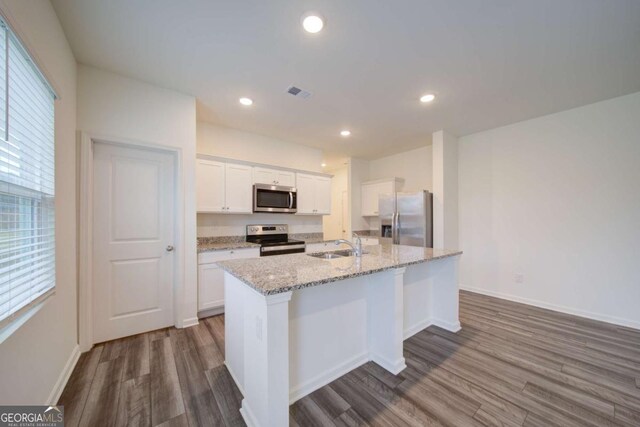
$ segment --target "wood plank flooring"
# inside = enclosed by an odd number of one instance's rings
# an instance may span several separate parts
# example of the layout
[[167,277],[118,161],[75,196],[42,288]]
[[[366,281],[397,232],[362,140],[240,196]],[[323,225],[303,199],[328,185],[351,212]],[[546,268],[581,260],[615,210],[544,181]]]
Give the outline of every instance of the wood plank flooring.
[[[404,343],[407,368],[396,377],[373,363],[368,363],[295,403],[290,409],[290,425],[295,426],[422,426],[426,425],[473,426],[640,426],[640,331],[461,291],[460,315],[463,329],[455,334],[433,326],[419,333]],[[242,397],[223,364],[224,344],[224,316],[203,319],[197,327],[180,330],[171,328],[101,344],[82,355],[59,401],[65,408],[66,426],[244,426],[238,411]]]

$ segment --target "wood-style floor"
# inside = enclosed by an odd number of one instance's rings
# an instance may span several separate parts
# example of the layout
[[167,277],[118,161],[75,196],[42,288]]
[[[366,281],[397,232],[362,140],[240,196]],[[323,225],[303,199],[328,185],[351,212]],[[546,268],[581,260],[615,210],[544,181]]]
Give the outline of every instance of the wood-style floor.
[[[460,426],[604,426],[613,425],[640,426],[640,331],[585,319],[462,291],[460,313],[463,330],[454,334],[433,326],[404,342],[408,368],[395,377],[373,363],[368,363],[295,403],[290,409],[291,426],[406,426],[437,425]],[[65,406],[66,426],[100,426],[106,425],[177,426],[244,425],[238,411],[242,397],[223,364],[224,334],[223,315],[202,320],[198,326],[182,330],[172,328],[105,343],[82,355],[59,402]]]

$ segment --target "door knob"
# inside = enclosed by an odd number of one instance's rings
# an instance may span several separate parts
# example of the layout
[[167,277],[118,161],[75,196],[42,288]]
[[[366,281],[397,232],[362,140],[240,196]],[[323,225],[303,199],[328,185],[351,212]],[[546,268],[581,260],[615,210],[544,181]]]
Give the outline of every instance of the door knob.
[[166,248],[167,253],[168,252],[172,252],[174,250],[174,246],[170,245],[169,244]]

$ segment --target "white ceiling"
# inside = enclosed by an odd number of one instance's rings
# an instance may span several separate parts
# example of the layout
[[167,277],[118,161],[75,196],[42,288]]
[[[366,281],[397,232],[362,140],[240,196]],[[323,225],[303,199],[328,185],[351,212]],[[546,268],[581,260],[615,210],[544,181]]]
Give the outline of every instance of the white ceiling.
[[[433,131],[443,129],[460,136],[602,100],[640,90],[640,0],[520,0],[424,0],[406,1],[336,0],[317,1],[301,0],[52,0],[78,61],[197,96],[199,119],[321,148],[328,153],[373,158],[427,144]],[[300,23],[301,15],[310,10],[320,11],[326,19],[325,31],[313,36],[303,32]],[[308,100],[298,99],[284,92],[292,84],[314,93]],[[420,105],[418,97],[431,90],[439,96],[432,105]],[[247,109],[237,102],[242,95],[254,98],[255,105]],[[347,140],[338,135],[343,127],[353,131]]]

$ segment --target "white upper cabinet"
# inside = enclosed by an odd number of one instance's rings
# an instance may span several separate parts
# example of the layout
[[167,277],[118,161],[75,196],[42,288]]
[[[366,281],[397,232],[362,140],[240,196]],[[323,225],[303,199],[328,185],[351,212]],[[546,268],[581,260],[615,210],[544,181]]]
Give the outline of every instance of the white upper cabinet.
[[250,166],[200,159],[196,160],[196,176],[197,212],[223,213],[252,213],[252,167]]
[[264,184],[286,186],[295,187],[296,183],[295,172],[259,167],[253,167],[253,182],[257,184]]
[[221,162],[207,160],[197,159],[196,164],[196,178],[197,212],[223,212],[225,207],[225,164]]
[[315,214],[315,176],[298,173],[296,178],[297,184],[297,214]]
[[297,173],[296,179],[297,195],[297,214],[316,215],[325,215],[331,213],[331,178],[325,176],[321,176]]
[[252,202],[253,198],[252,193],[252,166],[227,163],[225,166],[225,187],[226,213],[252,213],[253,209]]
[[331,178],[327,177],[316,177],[316,214],[327,215],[331,214]]
[[243,162],[235,163],[231,161],[196,158],[196,178],[197,212],[206,213],[253,214],[253,184],[263,184],[293,187],[297,187],[297,210],[298,214],[315,215],[327,215],[331,213],[331,178],[326,176],[301,173],[249,164]]
[[404,180],[397,178],[393,178],[389,179],[379,180],[361,183],[361,216],[379,216],[379,210],[378,206],[379,196],[385,194],[392,194],[398,191],[401,191]]

